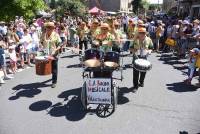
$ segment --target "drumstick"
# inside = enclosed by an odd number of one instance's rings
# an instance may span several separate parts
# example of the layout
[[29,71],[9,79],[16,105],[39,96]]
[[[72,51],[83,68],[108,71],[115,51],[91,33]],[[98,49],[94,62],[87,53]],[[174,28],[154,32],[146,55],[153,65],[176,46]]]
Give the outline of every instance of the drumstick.
[[83,52],[83,50],[77,48],[69,47],[65,47],[66,49],[71,50],[75,50]]

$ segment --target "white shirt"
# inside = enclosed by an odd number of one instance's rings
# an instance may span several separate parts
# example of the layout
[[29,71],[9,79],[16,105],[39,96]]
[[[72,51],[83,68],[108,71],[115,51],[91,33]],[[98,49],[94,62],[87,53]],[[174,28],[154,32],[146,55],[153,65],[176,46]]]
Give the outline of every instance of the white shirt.
[[22,37],[23,41],[24,48],[27,49],[31,49],[32,45],[32,39],[30,34],[26,34],[28,35],[25,35]]

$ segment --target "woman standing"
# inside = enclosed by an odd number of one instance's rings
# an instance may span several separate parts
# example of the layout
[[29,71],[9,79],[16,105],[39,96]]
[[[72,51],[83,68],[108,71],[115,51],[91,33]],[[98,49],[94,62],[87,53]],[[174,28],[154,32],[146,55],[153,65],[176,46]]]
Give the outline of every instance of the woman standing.
[[45,32],[41,35],[43,35],[41,39],[42,49],[45,50],[47,56],[48,55],[49,55],[53,57],[55,59],[52,62],[52,86],[50,87],[55,88],[57,83],[58,66],[58,53],[61,47],[61,42],[62,42],[58,33],[55,32],[55,26],[53,22],[48,22],[46,23],[45,24]]

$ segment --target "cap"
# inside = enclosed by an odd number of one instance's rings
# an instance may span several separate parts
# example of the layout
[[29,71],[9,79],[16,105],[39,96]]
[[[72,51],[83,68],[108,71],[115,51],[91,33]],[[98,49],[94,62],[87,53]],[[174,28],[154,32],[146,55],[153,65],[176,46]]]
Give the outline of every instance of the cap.
[[200,51],[198,48],[194,48],[189,51],[192,52],[196,54],[198,54]]
[[182,24],[187,25],[189,24],[189,21],[188,20],[184,20],[182,23]]

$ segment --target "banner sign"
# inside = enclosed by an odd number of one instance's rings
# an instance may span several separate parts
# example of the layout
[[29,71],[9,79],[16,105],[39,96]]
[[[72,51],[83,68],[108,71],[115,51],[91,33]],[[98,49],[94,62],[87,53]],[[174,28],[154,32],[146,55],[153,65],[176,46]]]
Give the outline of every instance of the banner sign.
[[111,83],[111,79],[105,79],[94,78],[90,79],[87,79],[86,82],[87,98],[88,103],[97,104],[111,104],[111,85],[112,87]]

